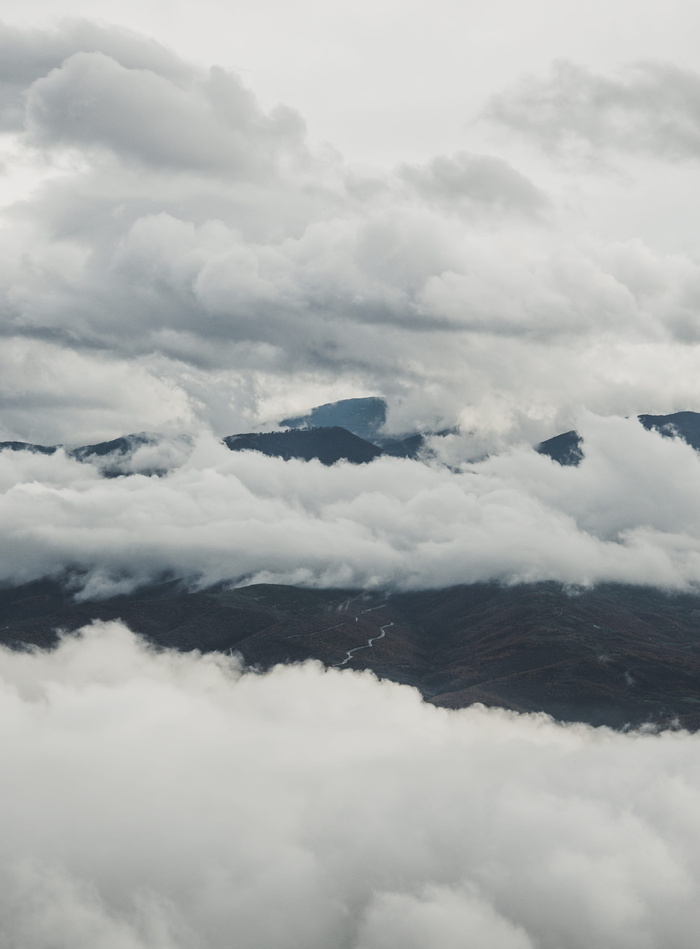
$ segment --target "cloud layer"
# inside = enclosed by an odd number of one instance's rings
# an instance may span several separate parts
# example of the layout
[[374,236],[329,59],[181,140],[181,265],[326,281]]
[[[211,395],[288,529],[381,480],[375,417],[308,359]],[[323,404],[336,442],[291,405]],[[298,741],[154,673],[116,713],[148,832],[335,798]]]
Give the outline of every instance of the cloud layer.
[[604,581],[651,584],[671,588],[696,587],[700,582],[700,457],[686,444],[645,430],[636,420],[581,417],[585,459],[578,468],[565,468],[523,445],[471,464],[463,459],[484,445],[458,434],[433,440],[439,457],[428,463],[384,457],[361,467],[340,462],[330,469],[317,462],[285,461],[251,452],[233,453],[208,435],[193,445],[169,441],[139,448],[130,462],[134,472],[170,467],[165,478],[136,474],[105,481],[97,465],[71,460],[61,451],[51,456],[9,451],[0,452],[0,518],[3,524],[1,581],[20,582],[45,576],[72,574],[84,597],[111,595],[166,576],[179,576],[198,586],[220,582],[274,582],[314,586],[399,589],[434,588],[489,579],[512,583],[552,579],[579,586]]
[[[78,20],[47,31],[0,27],[0,119],[6,132],[8,194],[15,176],[35,176],[22,201],[5,200],[0,235],[0,330],[14,364],[20,351],[33,366],[34,384],[0,392],[3,437],[78,443],[168,424],[179,431],[205,426],[224,436],[338,397],[376,393],[388,397],[393,431],[455,423],[465,412],[487,432],[509,432],[513,441],[532,431],[541,439],[570,424],[577,407],[622,414],[700,408],[697,398],[699,262],[692,250],[673,251],[619,228],[601,232],[595,213],[621,195],[592,197],[585,171],[574,182],[541,164],[535,176],[502,154],[486,153],[476,137],[455,153],[392,168],[355,169],[331,148],[310,148],[301,115],[288,106],[263,107],[233,72],[193,65],[146,37]],[[666,158],[692,154],[696,75],[655,63],[613,80],[570,65],[501,97],[491,109],[508,126],[548,146],[575,134],[602,149],[627,147]]]
[[5,778],[0,806],[0,935],[4,944],[28,949],[222,949],[234,943],[241,949],[400,949],[454,949],[471,943],[501,949],[574,949],[601,943],[613,949],[692,949],[698,928],[700,746],[698,736],[621,734],[476,707],[456,712],[426,706],[414,690],[359,673],[323,669],[317,664],[276,668],[266,675],[242,674],[233,660],[217,655],[152,653],[120,624],[94,624],[50,652],[14,653],[0,649],[0,700]]

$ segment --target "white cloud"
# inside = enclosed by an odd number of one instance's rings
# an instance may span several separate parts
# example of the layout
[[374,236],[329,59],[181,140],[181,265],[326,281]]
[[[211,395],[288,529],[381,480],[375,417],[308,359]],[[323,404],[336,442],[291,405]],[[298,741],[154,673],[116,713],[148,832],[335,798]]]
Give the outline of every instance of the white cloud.
[[486,112],[489,117],[533,138],[544,147],[554,149],[587,146],[593,151],[619,150],[645,153],[667,159],[697,159],[700,154],[700,73],[663,62],[638,62],[611,76],[598,74],[587,68],[567,61],[560,61],[553,66],[550,76],[545,79],[529,77],[514,88],[495,97]]
[[86,20],[64,20],[59,28],[23,28],[5,23],[0,24],[0,111],[2,127],[6,129],[23,129],[25,105],[23,99],[27,88],[53,71],[59,69],[65,61],[77,53],[100,54],[106,57],[114,57],[127,68],[139,70],[147,69],[176,83],[186,83],[191,77],[191,70],[185,62],[154,40],[117,26],[105,27]]
[[697,931],[699,749],[697,736],[621,734],[476,707],[455,712],[424,705],[416,691],[360,673],[323,669],[317,664],[276,668],[265,675],[241,674],[234,661],[219,655],[153,653],[118,624],[95,624],[49,653],[0,653],[0,716],[5,774],[0,812],[0,933],[4,943],[23,949],[90,949],[98,943],[113,949],[224,949],[234,941],[241,949],[418,948],[455,949],[468,941],[501,949],[572,949],[596,943],[615,949],[692,949]]
[[103,146],[126,158],[134,158],[151,166],[224,173],[249,179],[264,178],[273,169],[278,147],[299,148],[304,129],[300,119],[289,109],[278,108],[271,116],[264,116],[254,98],[237,77],[215,68],[206,76],[193,75],[188,88],[147,69],[128,68],[101,52],[77,52],[46,76],[33,82],[27,97],[27,124],[31,141],[39,145]]
[[22,440],[42,444],[66,443],[70,447],[145,429],[182,431],[191,429],[199,409],[196,396],[187,392],[170,371],[167,375],[159,370],[158,361],[146,359],[130,361],[25,339],[9,339],[0,348],[0,405],[2,409],[2,440]]
[[[549,172],[532,176],[506,157],[468,148],[384,170],[354,168],[331,149],[310,149],[297,114],[260,104],[236,76],[224,70],[202,68],[133,33],[79,22],[48,30],[5,29],[0,44],[25,51],[4,63],[9,113],[24,108],[22,122],[13,117],[13,167],[33,166],[43,182],[28,197],[3,210],[0,330],[10,345],[35,350],[40,363],[50,342],[57,364],[77,359],[85,370],[85,399],[77,399],[82,373],[68,373],[52,390],[66,409],[53,440],[72,428],[92,439],[155,427],[149,418],[193,419],[223,435],[271,421],[262,410],[273,393],[288,392],[280,417],[296,410],[301,389],[318,391],[375,392],[389,398],[392,423],[423,427],[453,423],[464,411],[482,410],[500,432],[511,427],[511,440],[536,429],[535,441],[570,425],[576,407],[626,414],[700,408],[696,393],[698,260],[691,248],[671,255],[652,240],[598,233],[597,220],[578,213],[590,183],[585,175],[566,186]],[[93,382],[107,364],[118,377],[112,409],[93,418],[87,409]],[[128,361],[136,359],[151,396],[140,400],[145,418],[135,420],[122,394],[130,374]],[[5,428],[19,438],[32,438],[29,416],[10,415]],[[657,349],[656,371],[649,373],[648,347]]]
[[446,458],[453,467],[387,458],[360,467],[342,463],[328,469],[318,462],[284,461],[251,452],[233,453],[209,436],[200,438],[192,451],[167,442],[132,458],[133,470],[142,470],[154,459],[177,466],[162,478],[139,475],[104,481],[91,464],[79,465],[59,453],[49,458],[3,451],[0,460],[3,580],[17,582],[77,570],[86,597],[109,595],[170,574],[204,585],[222,581],[273,582],[326,587],[433,588],[478,581],[529,582],[550,579],[581,586],[606,581],[684,588],[700,585],[699,457],[688,445],[645,430],[636,420],[583,416],[580,424],[586,455],[579,468],[564,468],[522,445],[475,464],[459,464],[459,458],[483,454],[484,442],[466,435],[447,437]]

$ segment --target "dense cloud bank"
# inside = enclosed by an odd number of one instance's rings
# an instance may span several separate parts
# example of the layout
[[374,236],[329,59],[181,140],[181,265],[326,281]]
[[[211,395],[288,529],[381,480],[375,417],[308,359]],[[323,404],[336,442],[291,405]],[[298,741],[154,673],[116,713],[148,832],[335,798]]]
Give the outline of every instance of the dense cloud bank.
[[470,447],[467,435],[433,440],[445,463],[382,457],[364,466],[274,459],[255,452],[231,452],[209,435],[192,444],[139,447],[132,461],[155,467],[175,465],[165,477],[136,474],[107,480],[99,473],[103,458],[81,464],[60,451],[51,456],[9,451],[0,452],[1,580],[16,583],[48,575],[72,574],[84,597],[108,595],[166,576],[182,577],[199,586],[218,582],[276,582],[310,586],[403,589],[436,587],[492,579],[510,583],[555,579],[574,586],[609,581],[683,588],[700,584],[700,457],[686,443],[645,430],[636,419],[581,417],[585,456],[580,467],[564,467],[524,445],[474,463],[462,461]]
[[[626,414],[700,408],[696,392],[700,263],[692,248],[675,251],[621,227],[600,227],[600,207],[618,206],[629,186],[597,193],[585,173],[568,179],[543,163],[520,169],[509,155],[488,153],[476,135],[460,149],[419,164],[400,162],[393,168],[356,169],[332,149],[309,146],[302,117],[289,106],[262,106],[233,72],[191,64],[148,38],[117,28],[72,21],[48,31],[0,26],[0,124],[5,133],[7,194],[0,215],[0,333],[3,337],[2,437],[85,442],[167,424],[176,432],[206,425],[223,436],[348,395],[383,394],[390,402],[389,425],[393,431],[446,427],[460,418],[488,433],[539,440],[570,426],[575,407]],[[611,81],[572,66],[508,92],[493,102],[488,114],[519,134],[548,146],[575,135],[601,148],[626,146],[663,161],[696,154],[695,105],[698,76],[656,64]],[[630,199],[657,220],[650,181],[667,180],[655,166]],[[25,198],[12,201],[14,176],[24,185]],[[677,219],[695,218],[684,200],[677,208]]]
[[264,675],[241,673],[235,661],[224,656],[151,652],[123,626],[99,623],[63,640],[56,652],[0,653],[0,696],[4,778],[0,810],[0,940],[15,949],[248,949],[410,949],[488,946],[494,949],[579,949],[599,944],[614,949],[691,949],[698,943],[700,870],[700,738],[683,733],[622,734],[477,707],[455,712],[424,705],[416,691],[360,673],[323,669],[317,664],[276,668]]

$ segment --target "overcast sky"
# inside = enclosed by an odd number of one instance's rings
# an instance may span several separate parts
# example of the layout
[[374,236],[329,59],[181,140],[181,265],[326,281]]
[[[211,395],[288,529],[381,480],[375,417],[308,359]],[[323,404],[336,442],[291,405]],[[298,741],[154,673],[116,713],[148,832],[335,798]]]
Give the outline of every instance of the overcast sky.
[[456,423],[515,442],[540,439],[572,425],[581,406],[605,415],[697,409],[698,340],[700,95],[694,45],[700,14],[690,2],[489,2],[262,2],[257,4],[76,2],[57,5],[31,1],[7,13],[0,34],[0,117],[4,150],[0,236],[1,434],[8,438],[79,443],[135,430],[211,428],[218,435],[248,429],[335,398],[378,393],[390,401],[389,425],[396,431]]

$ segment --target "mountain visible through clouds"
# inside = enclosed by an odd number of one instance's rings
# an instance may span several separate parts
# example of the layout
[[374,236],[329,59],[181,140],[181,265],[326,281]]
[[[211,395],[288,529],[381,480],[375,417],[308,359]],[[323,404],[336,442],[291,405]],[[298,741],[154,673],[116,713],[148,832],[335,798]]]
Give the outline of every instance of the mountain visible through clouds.
[[[700,413],[686,411],[663,416],[639,415],[638,419],[646,430],[654,430],[668,438],[679,438],[696,450],[700,452]],[[580,463],[584,454],[581,437],[574,431],[568,431],[546,440],[537,446],[537,451],[564,465],[576,465]]]
[[[70,596],[78,577],[57,582],[37,581],[4,591],[0,616],[7,644],[52,644],[56,629],[77,627],[92,619],[128,619],[160,646],[241,653],[246,663],[269,668],[276,663],[318,659],[332,667],[367,668],[388,679],[416,686],[430,702],[461,708],[476,702],[524,711],[546,711],[561,719],[621,727],[676,723],[693,730],[700,725],[693,708],[695,684],[700,670],[693,658],[700,638],[700,600],[692,590],[681,594],[609,585],[594,589],[572,588],[556,584],[452,586],[442,591],[400,593],[389,582],[375,591],[300,588],[254,584],[235,591],[222,582],[196,593],[174,580],[95,602]],[[383,456],[383,450],[345,428],[330,426],[228,436],[222,440],[227,449],[326,465],[365,464]],[[168,477],[169,469],[147,469],[137,453],[158,448],[162,436],[141,434],[70,450],[67,457],[95,467],[101,478]],[[341,420],[381,442],[380,423],[385,417],[385,403],[377,397],[321,406],[295,422]],[[666,416],[639,416],[644,430],[679,439],[697,452],[698,414],[687,412]],[[575,432],[554,436],[535,450],[565,466],[584,462],[585,442]],[[13,451],[59,452],[58,447],[7,445]],[[428,470],[437,463],[433,455],[421,462]]]
[[78,628],[93,619],[126,621],[156,645],[186,651],[237,653],[251,667],[268,670],[278,664],[319,660],[330,668],[371,670],[380,678],[415,686],[432,704],[459,709],[476,703],[524,712],[545,712],[560,720],[617,728],[671,727],[700,731],[700,702],[696,694],[700,663],[700,597],[696,594],[669,595],[657,590],[607,586],[574,594],[553,583],[505,588],[495,584],[478,584],[437,591],[406,593],[368,593],[355,590],[306,590],[287,586],[253,585],[235,591],[221,586],[191,594],[172,581],[95,603],[75,602],[62,584],[43,581],[1,592],[0,615],[3,642],[14,647],[54,645],[57,629]]
[[383,399],[376,397],[348,399],[315,407],[306,415],[293,418],[284,419],[279,423],[281,427],[295,429],[321,428],[338,426],[347,429],[360,437],[370,441],[379,434],[386,421],[387,404]]
[[298,431],[241,434],[229,436],[223,440],[226,445],[232,451],[252,450],[284,459],[296,458],[307,460],[315,458],[328,466],[342,460],[357,464],[369,462],[381,454],[380,449],[343,428],[336,426]]
[[695,949],[700,925],[700,264],[700,72],[696,58],[700,8],[689,0],[559,0],[555,2],[260,0],[253,4],[24,0],[0,20],[0,515],[0,946],[4,949],[575,949]]

